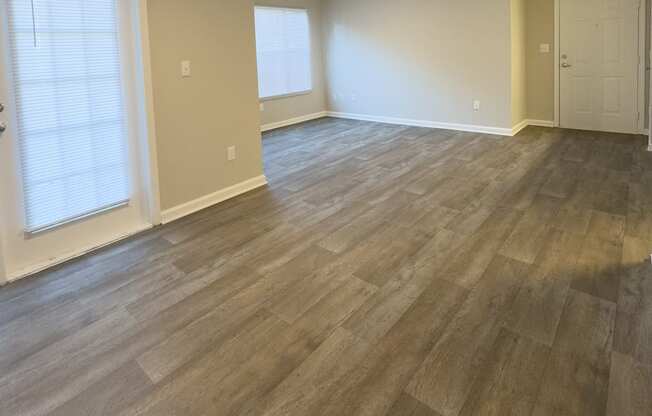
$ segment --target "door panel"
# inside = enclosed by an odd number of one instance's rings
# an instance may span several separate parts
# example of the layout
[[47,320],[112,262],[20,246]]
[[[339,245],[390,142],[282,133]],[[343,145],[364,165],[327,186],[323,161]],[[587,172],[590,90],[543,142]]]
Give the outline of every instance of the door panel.
[[0,3],[0,51],[0,101],[6,105],[0,117],[9,126],[0,138],[0,220],[7,273],[10,278],[15,278],[81,253],[147,227],[137,132],[136,107],[133,94],[136,77],[131,1],[125,0],[96,0],[92,2],[69,0],[5,0]]
[[638,23],[638,4],[636,0],[605,0],[597,2],[592,0],[561,0],[560,7],[560,113],[560,126],[566,128],[631,133],[637,133],[637,111]]
[[592,115],[593,111],[593,102],[591,94],[592,88],[592,77],[576,77],[573,85],[574,91],[574,110],[576,114]]

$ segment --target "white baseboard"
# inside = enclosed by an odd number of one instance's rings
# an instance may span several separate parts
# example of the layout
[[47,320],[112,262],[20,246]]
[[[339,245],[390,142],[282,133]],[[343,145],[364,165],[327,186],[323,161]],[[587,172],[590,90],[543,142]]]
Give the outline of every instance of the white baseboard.
[[528,123],[529,120],[525,119],[527,120],[524,120],[519,123],[512,128],[511,136],[515,136],[521,131],[527,127],[528,127],[529,124]]
[[554,121],[542,120],[530,119],[526,119],[513,127],[511,136],[515,136],[522,130],[529,126],[535,126],[553,128],[555,125]]
[[162,212],[162,224],[166,224],[209,207],[232,198],[263,186],[267,185],[267,178],[262,174],[261,176],[253,178],[213,193],[175,207],[166,210]]
[[[267,184],[267,178],[263,175],[240,183],[225,189],[165,211],[162,214],[162,223],[165,224],[208,207],[265,185]],[[33,265],[10,273],[5,280],[0,280],[0,286],[16,281],[52,267],[92,252],[142,232],[151,228],[151,225],[145,225],[129,233],[113,237],[107,242],[102,244],[92,245],[58,257],[50,259],[48,261]]]
[[348,113],[338,112],[329,112],[326,114],[331,117],[384,123],[391,124],[412,126],[452,130],[458,131],[484,133],[496,135],[509,136],[512,134],[512,129],[496,127],[447,123],[431,121],[407,119],[400,118],[376,116]]
[[300,123],[325,117],[329,114],[327,113],[329,112],[324,111],[315,113],[286,120],[278,122],[266,124],[261,126],[261,132],[264,132]]
[[550,120],[543,120],[529,119],[525,121],[527,121],[527,125],[530,126],[548,127],[550,128],[555,127],[555,122]]
[[101,249],[108,246],[152,228],[152,225],[146,224],[126,234],[120,234],[115,236],[108,241],[100,244],[93,244],[78,250],[73,251],[57,257],[49,259],[47,261],[28,266],[16,271],[12,271],[8,276],[6,281],[0,281],[0,286],[25,278],[50,268]]
[[505,136],[514,136],[528,126],[554,127],[554,121],[527,119],[510,129],[508,128],[461,124],[440,122],[389,117],[330,111],[324,111],[279,122],[268,124],[261,126],[261,132],[267,131],[325,117],[329,117],[367,121],[377,122],[391,124],[413,126],[469,132],[482,133]]

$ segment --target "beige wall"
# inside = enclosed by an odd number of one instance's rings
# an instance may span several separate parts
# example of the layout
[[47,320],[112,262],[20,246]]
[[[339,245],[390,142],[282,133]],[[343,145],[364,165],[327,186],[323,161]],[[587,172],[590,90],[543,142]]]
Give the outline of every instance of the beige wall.
[[[510,85],[510,0],[400,0],[323,0],[324,26],[324,54],[329,95],[329,108],[334,111],[389,117],[506,128],[511,128]],[[474,113],[472,103],[475,98],[483,103],[481,111]]]
[[261,113],[261,121],[263,125],[279,122],[306,115],[326,111],[326,95],[323,68],[321,37],[321,0],[256,0],[255,3],[259,5],[298,8],[308,9],[311,33],[312,75],[313,88],[311,93],[298,96],[269,100],[264,102],[265,109]]
[[[153,85],[157,135],[162,209],[168,209],[262,174],[261,139],[260,141],[255,46],[253,23],[253,3],[248,0],[149,0],[148,12],[151,48]],[[180,75],[181,60],[192,60],[192,77],[183,79]],[[226,161],[226,148],[231,145],[237,146],[238,159],[232,162]]]
[[[526,27],[527,51],[527,97],[528,119],[554,121],[554,0],[528,0],[526,9],[527,19]],[[551,53],[539,53],[539,44],[550,44]]]
[[526,74],[527,60],[527,36],[526,38],[527,25],[526,0],[511,0],[511,83],[512,117],[512,126],[515,126],[527,119],[527,103],[528,99],[527,92],[527,78]]

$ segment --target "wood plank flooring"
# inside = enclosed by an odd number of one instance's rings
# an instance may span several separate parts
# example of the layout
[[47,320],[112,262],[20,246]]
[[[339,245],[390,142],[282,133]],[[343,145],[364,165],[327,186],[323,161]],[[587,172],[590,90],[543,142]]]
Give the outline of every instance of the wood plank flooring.
[[0,416],[159,415],[163,416],[390,415],[394,416],[523,415],[652,415],[652,206],[652,156],[643,137],[530,127],[514,138],[326,118],[264,134],[263,146],[270,185],[26,280],[0,288]]

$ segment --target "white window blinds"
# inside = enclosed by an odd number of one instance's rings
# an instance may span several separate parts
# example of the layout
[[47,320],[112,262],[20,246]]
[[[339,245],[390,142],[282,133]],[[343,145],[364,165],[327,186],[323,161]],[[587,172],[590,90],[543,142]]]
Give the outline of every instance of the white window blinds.
[[309,24],[307,11],[302,9],[289,9],[266,7],[255,7],[255,18],[258,68],[259,92],[260,98],[267,98],[309,91],[312,87]]
[[27,232],[34,232],[76,219],[126,203],[130,197],[125,115],[122,92],[117,0],[6,0],[8,5],[9,39],[18,123],[18,135]]

